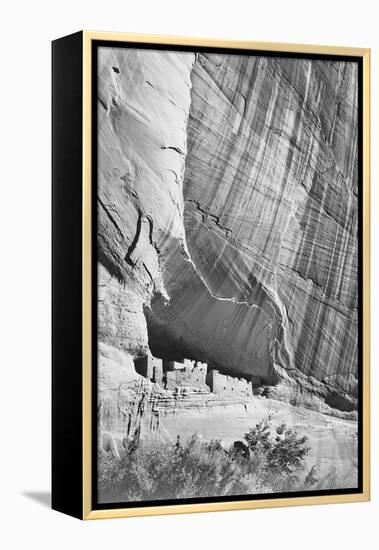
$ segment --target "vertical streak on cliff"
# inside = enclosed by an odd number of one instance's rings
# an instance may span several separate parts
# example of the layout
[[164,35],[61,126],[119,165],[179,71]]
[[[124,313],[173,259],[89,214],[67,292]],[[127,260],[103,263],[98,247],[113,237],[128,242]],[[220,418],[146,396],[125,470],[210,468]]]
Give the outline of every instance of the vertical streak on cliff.
[[[259,281],[254,277],[250,286],[248,296],[241,296],[241,286],[231,284],[228,289],[223,280],[220,286],[220,278],[214,278],[215,266],[209,269],[206,257],[199,257],[199,250],[193,237],[198,240],[198,234],[193,232],[193,217],[197,218],[198,232],[204,235],[203,227],[209,233],[215,234],[213,246],[219,246],[220,252],[216,264],[227,248],[234,248],[238,255],[244,255],[248,262],[247,254],[237,246],[233,238],[233,230],[229,228],[226,231],[222,224],[222,215],[218,209],[213,210],[212,203],[220,192],[219,187],[214,187],[214,195],[210,201],[190,198],[196,195],[196,165],[205,162],[199,153],[208,132],[212,132],[211,119],[204,121],[209,110],[217,109],[218,102],[228,104],[228,118],[223,119],[225,135],[229,132],[233,135],[230,145],[237,160],[240,153],[236,144],[240,138],[239,131],[248,132],[246,116],[249,107],[246,103],[245,94],[250,93],[258,71],[253,71],[249,79],[249,88],[245,92],[243,79],[249,75],[246,59],[239,57],[239,63],[244,66],[238,71],[238,76],[228,90],[216,79],[222,65],[225,75],[229,67],[225,59],[220,63],[215,62],[217,68],[215,77],[209,67],[212,63],[211,59],[217,55],[203,56],[199,54],[191,71],[192,85],[192,97],[190,113],[190,125],[188,133],[192,140],[187,158],[186,167],[190,166],[185,175],[187,215],[185,221],[187,248],[188,254],[197,273],[214,299],[226,301],[258,310],[270,327],[269,331],[264,332],[270,357],[267,372],[273,372],[276,362],[287,368],[294,368],[293,352],[289,335],[287,311],[278,294],[276,287],[276,276],[274,271],[270,284],[264,280]],[[265,296],[265,309],[259,306],[253,295],[259,295],[262,301],[262,292]],[[207,85],[203,94],[199,93],[199,79]],[[201,125],[202,136],[192,130],[195,125]],[[225,199],[227,204],[229,197],[234,198],[231,186]],[[249,358],[245,358],[246,365],[239,365],[243,369],[255,369],[248,366]],[[227,150],[228,162],[234,162],[231,152]],[[263,344],[259,338],[256,343],[256,352]],[[254,151],[245,151],[253,159]],[[232,87],[234,91],[232,97],[227,97]],[[205,245],[203,252],[206,256],[208,250]],[[201,214],[201,218],[196,214],[196,209]],[[246,167],[250,159],[246,156]],[[210,173],[210,184],[213,179]],[[222,173],[221,178],[227,177]],[[229,275],[225,271],[225,278]],[[227,369],[229,365],[222,365]],[[267,380],[273,377],[268,375]]]
[[356,127],[356,99],[353,68],[301,60],[218,54],[196,54],[186,53],[115,48],[104,48],[100,55],[99,86],[99,276],[101,291],[99,310],[99,331],[102,341],[134,355],[145,353],[149,346],[159,356],[188,357],[203,360],[242,375],[258,374],[268,384],[275,380],[273,368],[296,370],[319,380],[334,379],[349,391],[356,361],[356,253],[356,147],[348,145]]
[[191,73],[192,91],[190,118],[187,126],[188,144],[184,190],[186,239],[191,260],[213,296],[249,305],[254,304],[270,316],[273,330],[258,334],[253,331],[254,324],[239,309],[239,321],[250,327],[255,346],[234,332],[232,320],[229,329],[226,321],[225,337],[232,335],[247,352],[238,356],[244,368],[261,348],[262,338],[268,338],[273,360],[279,367],[294,368],[319,380],[338,381],[340,390],[350,392],[356,372],[356,308],[357,286],[356,255],[357,115],[357,76],[355,63],[314,61],[199,53]]

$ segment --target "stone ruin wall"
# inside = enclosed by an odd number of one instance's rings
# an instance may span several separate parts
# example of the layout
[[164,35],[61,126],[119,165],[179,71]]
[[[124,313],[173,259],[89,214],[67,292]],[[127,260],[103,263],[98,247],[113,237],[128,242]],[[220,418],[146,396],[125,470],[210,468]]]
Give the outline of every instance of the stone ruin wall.
[[228,375],[224,375],[215,369],[209,370],[207,364],[196,361],[185,359],[181,362],[177,361],[169,361],[156,358],[150,354],[143,357],[138,358],[134,361],[136,372],[142,376],[170,391],[174,391],[177,388],[187,388],[200,391],[206,391],[226,396],[251,397],[253,394],[253,388],[260,385],[261,381],[258,376],[252,376],[249,380]]
[[207,391],[208,387],[206,386],[207,366],[205,363],[191,361],[185,358],[184,363],[172,362],[175,365],[167,365],[168,362],[163,361],[163,366],[165,373],[166,390],[175,390],[176,387],[185,387],[194,389]]
[[163,385],[163,375],[162,360],[151,355],[146,355],[146,356],[135,359],[134,362],[136,372],[142,376],[160,385]]
[[207,376],[207,384],[209,387],[211,392],[227,396],[231,396],[251,397],[253,394],[253,387],[259,385],[260,382],[259,377],[254,377],[250,380],[243,378],[239,378],[228,375],[224,375],[217,370],[211,370]]

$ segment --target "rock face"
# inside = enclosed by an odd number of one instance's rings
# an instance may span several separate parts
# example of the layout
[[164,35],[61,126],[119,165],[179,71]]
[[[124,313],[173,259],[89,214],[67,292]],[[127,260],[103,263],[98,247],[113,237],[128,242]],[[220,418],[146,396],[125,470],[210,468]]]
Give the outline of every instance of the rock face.
[[295,369],[318,380],[335,379],[346,391],[351,392],[350,375],[357,375],[357,180],[357,66],[351,64],[235,56],[199,55],[192,71],[192,99],[188,127],[188,148],[184,186],[186,237],[191,258],[212,294],[235,302],[233,315],[217,315],[212,327],[220,354],[215,360],[222,365],[221,354],[228,348],[227,363],[231,368],[263,374],[273,366]]
[[[268,411],[277,411],[280,417],[308,434],[312,443],[311,460],[326,467],[340,459],[350,468],[356,445],[357,365],[357,293],[358,167],[357,68],[353,63],[112,48],[100,48],[98,100],[98,255],[99,425],[103,447],[118,452],[124,437],[158,433],[175,438],[178,432],[186,436],[199,430],[203,436],[232,442]],[[192,375],[172,371],[160,385],[162,361],[180,361],[184,358],[208,364],[207,383],[197,387]],[[227,380],[233,388],[233,396],[219,388],[218,382]],[[245,390],[246,380],[253,381],[254,392]],[[155,356],[150,364],[135,360]]]
[[[184,203],[182,186],[187,148],[187,123],[191,98],[190,93],[191,83],[190,76],[194,55],[131,50],[102,48],[99,54],[98,126],[99,130],[98,164],[99,168],[98,197],[98,273],[99,339],[136,356],[148,351],[148,336],[143,308],[148,307],[153,296],[167,304],[170,299],[163,276],[167,275],[166,265],[174,249],[185,250],[185,230],[183,220]],[[188,262],[182,255],[184,264]]]
[[135,356],[146,354],[150,346],[155,355],[171,359],[186,357],[207,362],[225,373],[246,376],[259,376],[266,384],[278,386],[289,377],[294,388],[311,377],[315,390],[338,406],[342,399],[350,411],[356,399],[357,353],[357,184],[358,178],[357,67],[351,63],[240,56],[101,48],[99,58],[99,174],[98,197],[99,281],[99,340]]

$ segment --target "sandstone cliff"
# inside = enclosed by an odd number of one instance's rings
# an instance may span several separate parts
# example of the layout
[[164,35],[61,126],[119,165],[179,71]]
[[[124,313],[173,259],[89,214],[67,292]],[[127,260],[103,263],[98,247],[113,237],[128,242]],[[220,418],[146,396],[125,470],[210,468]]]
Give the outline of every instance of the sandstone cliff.
[[145,354],[149,347],[155,355],[173,359],[187,357],[209,363],[224,372],[239,375],[259,375],[266,386],[266,395],[311,405],[307,396],[314,395],[333,408],[351,412],[356,406],[357,364],[357,105],[356,66],[348,63],[286,59],[101,48],[99,63],[99,174],[98,197],[99,286],[99,340],[134,357]]

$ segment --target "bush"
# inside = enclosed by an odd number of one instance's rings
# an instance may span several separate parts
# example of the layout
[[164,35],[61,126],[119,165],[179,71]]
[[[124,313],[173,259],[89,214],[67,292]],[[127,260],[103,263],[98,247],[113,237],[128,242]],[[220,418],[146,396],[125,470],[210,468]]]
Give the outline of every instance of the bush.
[[131,447],[120,460],[110,454],[100,450],[98,467],[99,477],[99,498],[101,502],[165,500],[186,498],[267,493],[288,489],[297,479],[297,473],[303,469],[303,460],[309,449],[305,445],[306,439],[284,425],[272,427],[271,418],[267,418],[249,430],[244,439],[251,452],[243,453],[238,445],[225,450],[219,441],[204,442],[196,434],[181,443],[179,439],[175,444],[157,439]]
[[197,435],[193,435],[181,445],[157,440],[139,445],[134,451],[125,455],[120,461],[101,451],[99,459],[99,490],[101,500],[110,500],[116,498],[123,500],[152,500],[215,496],[244,493],[250,480],[247,469],[243,473],[240,461],[236,459],[222,447],[219,441],[203,442]]
[[271,478],[276,478],[279,483],[284,481],[288,488],[299,480],[298,475],[304,468],[304,460],[311,448],[305,445],[308,439],[306,436],[299,436],[295,430],[288,428],[284,422],[277,426],[273,426],[271,422],[271,417],[269,416],[258,423],[245,434],[244,438],[249,448],[253,454],[259,455],[264,457],[264,469],[267,475]]

